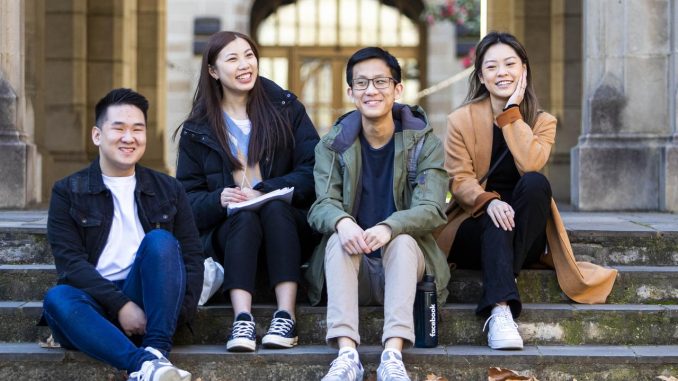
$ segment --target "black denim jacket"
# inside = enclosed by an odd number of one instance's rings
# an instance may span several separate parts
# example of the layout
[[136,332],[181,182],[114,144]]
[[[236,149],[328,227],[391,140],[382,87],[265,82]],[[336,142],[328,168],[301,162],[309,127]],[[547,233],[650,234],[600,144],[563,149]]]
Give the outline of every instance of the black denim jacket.
[[[56,182],[52,190],[47,227],[49,241],[55,261],[59,284],[71,285],[88,293],[102,306],[111,319],[117,319],[118,312],[130,299],[110,281],[102,277],[96,269],[96,265],[107,241],[112,222],[114,209],[111,192],[104,184],[98,158],[89,167]],[[190,322],[195,314],[203,283],[203,251],[193,217],[191,208],[183,188],[177,180],[167,175],[137,165],[135,171],[136,180],[135,197],[139,219],[145,232],[159,228],[171,232],[180,243],[186,271],[186,290],[179,318],[179,322]]]

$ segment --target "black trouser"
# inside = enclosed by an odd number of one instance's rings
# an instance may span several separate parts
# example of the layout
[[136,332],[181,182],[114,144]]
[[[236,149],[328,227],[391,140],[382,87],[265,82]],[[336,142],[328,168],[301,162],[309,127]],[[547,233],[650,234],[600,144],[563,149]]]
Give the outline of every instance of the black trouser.
[[222,262],[225,270],[223,288],[224,292],[233,289],[242,289],[254,294],[258,257],[260,251],[265,253],[265,260],[267,264],[270,286],[274,287],[279,283],[288,281],[299,282],[302,247],[301,238],[307,239],[312,236],[312,232],[306,220],[305,212],[281,200],[274,200],[265,204],[257,211],[241,211],[227,218],[214,232],[213,241],[217,255],[223,255]]
[[454,241],[448,261],[456,263],[458,268],[482,269],[483,283],[483,294],[476,310],[477,315],[488,315],[495,304],[504,301],[510,305],[514,317],[518,317],[522,309],[521,303],[515,280],[522,268],[538,261],[545,250],[546,242],[545,226],[550,215],[551,189],[548,180],[540,173],[530,172],[523,175],[516,185],[509,203],[515,211],[515,228],[511,231],[504,231],[501,227],[497,228],[486,213],[476,218],[468,218],[461,224]]

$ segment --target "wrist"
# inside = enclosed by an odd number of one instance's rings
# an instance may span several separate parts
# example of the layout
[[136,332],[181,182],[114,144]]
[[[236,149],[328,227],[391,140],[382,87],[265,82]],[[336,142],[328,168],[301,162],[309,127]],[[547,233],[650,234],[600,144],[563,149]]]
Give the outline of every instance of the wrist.
[[509,103],[511,104],[507,104],[503,109],[503,111],[505,111],[511,108],[518,107],[519,107],[519,105],[514,103]]

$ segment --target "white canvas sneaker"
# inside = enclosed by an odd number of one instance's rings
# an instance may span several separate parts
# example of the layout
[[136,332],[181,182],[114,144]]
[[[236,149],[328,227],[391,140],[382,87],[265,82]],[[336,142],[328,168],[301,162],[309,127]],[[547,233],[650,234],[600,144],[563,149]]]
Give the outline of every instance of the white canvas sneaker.
[[523,349],[523,341],[517,329],[517,325],[514,321],[509,306],[503,306],[497,305],[492,310],[491,316],[487,320],[484,325],[483,332],[489,323],[488,340],[488,344],[491,349]]

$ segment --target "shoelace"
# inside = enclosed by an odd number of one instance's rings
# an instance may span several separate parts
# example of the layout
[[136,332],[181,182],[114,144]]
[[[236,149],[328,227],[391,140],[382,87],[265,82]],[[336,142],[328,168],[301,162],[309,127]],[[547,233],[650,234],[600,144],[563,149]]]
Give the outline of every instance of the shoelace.
[[[157,366],[151,361],[144,361],[140,370],[131,374],[130,373],[130,378],[134,380],[143,381],[150,381],[152,376],[153,370]],[[168,360],[165,364],[165,362],[160,363],[160,365],[167,366],[171,366],[171,362],[170,364]],[[156,361],[163,361],[161,360],[153,360]]]
[[499,324],[503,326],[508,325],[512,325],[516,328],[519,326],[514,322],[512,318],[507,311],[501,311],[503,312],[496,313],[491,315],[486,321],[483,327],[483,332],[484,332],[487,326],[492,319],[496,319],[495,324]]
[[253,335],[255,328],[255,322],[249,321],[235,321],[233,325],[232,336],[235,337],[245,337],[249,338]]
[[284,336],[286,334],[291,330],[294,324],[294,320],[283,318],[274,318],[271,322],[268,332],[268,334],[272,334]]
[[357,377],[356,370],[357,366],[353,366],[354,361],[345,356],[340,356],[332,361],[330,369],[326,376],[326,377],[333,376],[344,376],[344,372],[348,372],[346,379],[352,380]]
[[387,374],[393,377],[404,378],[408,378],[403,362],[396,359],[389,359],[389,360],[382,362],[383,369],[381,374]]

